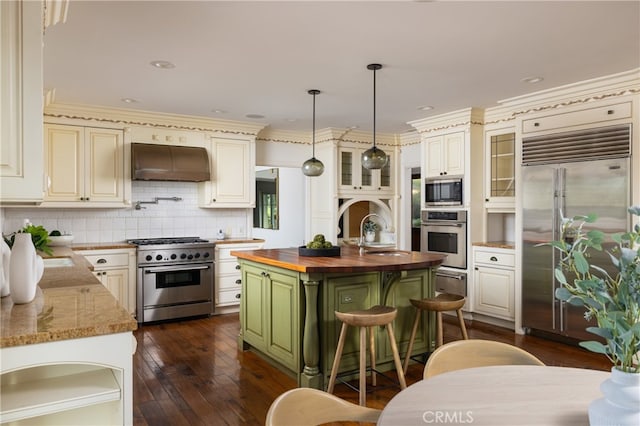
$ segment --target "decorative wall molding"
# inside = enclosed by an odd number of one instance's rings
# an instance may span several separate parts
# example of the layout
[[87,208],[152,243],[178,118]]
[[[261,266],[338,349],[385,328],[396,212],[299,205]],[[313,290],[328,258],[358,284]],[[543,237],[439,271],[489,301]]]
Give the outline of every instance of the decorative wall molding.
[[67,18],[68,11],[69,5],[69,0],[44,0],[43,29],[46,29],[47,27],[55,25],[59,23],[65,23]]
[[96,123],[108,123],[120,126],[139,126],[168,129],[189,131],[212,132],[216,133],[255,136],[264,128],[265,124],[257,124],[227,120],[212,119],[200,117],[135,110],[99,107],[83,105],[59,104],[51,104],[46,107],[43,116],[47,117],[74,120],[92,121]]

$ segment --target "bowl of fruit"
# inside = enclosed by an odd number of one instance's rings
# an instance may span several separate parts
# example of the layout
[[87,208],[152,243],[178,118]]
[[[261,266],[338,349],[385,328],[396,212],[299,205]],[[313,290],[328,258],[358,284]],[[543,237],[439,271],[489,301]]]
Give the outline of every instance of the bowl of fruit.
[[334,256],[340,256],[340,246],[334,246],[331,242],[326,240],[323,234],[316,234],[313,240],[307,243],[306,246],[301,246],[297,249],[300,256],[315,256],[319,257]]

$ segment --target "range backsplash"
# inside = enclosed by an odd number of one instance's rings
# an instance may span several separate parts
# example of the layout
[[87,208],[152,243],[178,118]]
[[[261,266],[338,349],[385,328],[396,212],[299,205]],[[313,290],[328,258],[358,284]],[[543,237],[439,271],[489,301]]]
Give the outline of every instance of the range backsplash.
[[184,236],[197,236],[205,238],[215,238],[219,229],[223,229],[226,238],[243,238],[247,236],[247,224],[251,217],[252,209],[198,209],[198,184],[187,182],[157,182],[135,181],[132,184],[132,201],[151,201],[156,197],[181,197],[182,201],[167,201],[161,200],[156,204],[143,204],[144,209],[136,210],[132,207],[125,209],[96,209],[78,208],[60,209],[38,208],[3,208],[2,233],[8,234],[22,227],[24,219],[28,218],[34,225],[42,225],[49,231],[71,232],[74,236],[74,243],[119,242],[134,238],[142,238]]

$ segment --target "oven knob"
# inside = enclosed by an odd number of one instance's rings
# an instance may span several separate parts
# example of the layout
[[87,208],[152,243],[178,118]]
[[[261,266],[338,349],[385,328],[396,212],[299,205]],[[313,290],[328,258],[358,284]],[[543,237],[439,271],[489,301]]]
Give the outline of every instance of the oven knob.
[[193,255],[190,254],[186,257],[190,260],[193,259]]
[[162,261],[162,255],[158,254],[157,256],[156,254],[156,260],[160,261],[161,259]]
[[195,256],[196,259],[200,258],[200,253],[196,253]]
[[152,260],[152,256],[151,255],[147,255],[145,259],[148,261],[151,261]]
[[188,256],[184,253],[182,253],[180,256],[181,259],[184,259]]
[[210,255],[210,253],[209,252],[205,252],[203,255],[204,258],[208,258]]
[[178,257],[177,256],[176,254],[172,254],[171,257],[172,260],[174,260]]

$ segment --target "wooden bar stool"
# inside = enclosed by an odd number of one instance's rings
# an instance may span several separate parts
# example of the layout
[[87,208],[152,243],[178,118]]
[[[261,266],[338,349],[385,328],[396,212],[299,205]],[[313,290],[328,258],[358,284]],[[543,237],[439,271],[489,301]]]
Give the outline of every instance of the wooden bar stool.
[[397,308],[386,306],[375,306],[366,310],[353,311],[344,313],[336,311],[335,315],[342,323],[341,330],[327,390],[328,393],[332,393],[333,391],[345,342],[348,326],[360,327],[359,335],[360,339],[359,380],[359,403],[362,407],[366,405],[366,331],[369,330],[369,340],[372,377],[372,385],[376,386],[375,358],[374,335],[374,327],[379,326],[385,326],[392,349],[395,366],[400,384],[401,389],[406,389],[406,383],[391,322],[396,318],[397,312]]
[[410,303],[416,308],[416,313],[408,347],[404,362],[403,371],[406,375],[409,363],[420,318],[422,311],[432,311],[436,312],[436,348],[443,344],[442,312],[449,311],[456,311],[463,339],[468,340],[468,337],[462,313],[462,308],[465,303],[465,297],[458,295],[442,293],[433,298],[429,298],[418,300],[410,299]]

